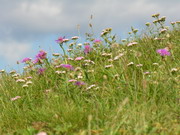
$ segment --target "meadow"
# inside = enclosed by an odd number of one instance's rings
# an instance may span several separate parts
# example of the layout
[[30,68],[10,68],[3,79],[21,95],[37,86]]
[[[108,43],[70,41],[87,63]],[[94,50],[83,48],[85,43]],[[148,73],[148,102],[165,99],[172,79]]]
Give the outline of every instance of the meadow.
[[[105,135],[180,135],[180,84],[179,86],[180,78],[179,72],[180,60],[180,21],[172,22],[167,26],[165,25],[166,17],[162,17],[158,14],[153,14],[153,22],[145,24],[145,29],[141,32],[132,27],[128,39],[117,40],[117,36],[112,33],[112,28],[105,28],[97,40],[92,33],[86,34],[86,43],[79,42],[79,37],[75,36],[71,38],[59,37],[56,41],[62,54],[57,51],[52,54],[48,54],[44,50],[40,50],[34,58],[25,57],[19,64],[24,64],[23,73],[19,73],[14,70],[7,72],[4,69],[0,70],[0,135],[15,135]],[[53,58],[48,58],[47,55],[52,55]]]

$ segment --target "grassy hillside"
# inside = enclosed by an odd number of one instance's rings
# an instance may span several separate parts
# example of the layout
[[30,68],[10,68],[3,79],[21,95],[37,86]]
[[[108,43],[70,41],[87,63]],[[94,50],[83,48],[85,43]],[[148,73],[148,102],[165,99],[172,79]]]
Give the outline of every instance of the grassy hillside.
[[[180,111],[179,107],[180,101],[180,88],[178,84],[180,80],[179,71],[180,59],[180,22],[172,22],[169,27],[164,26],[165,17],[161,17],[157,14],[152,17],[156,20],[151,23],[146,23],[146,28],[140,35],[137,29],[133,28],[126,40],[118,41],[115,35],[111,34],[112,29],[108,28],[102,31],[99,39],[94,39],[92,34],[87,34],[87,43],[80,43],[77,36],[70,39],[66,39],[61,37],[56,41],[64,53],[63,55],[56,52],[53,54],[54,59],[48,59],[46,52],[42,50],[36,55],[36,59],[26,58],[21,61],[25,66],[22,74],[18,74],[15,70],[8,73],[4,70],[0,70],[0,134],[17,135],[45,134],[66,135],[135,135],[142,135],[147,134],[154,135],[158,134],[167,135],[178,135],[180,132]],[[64,50],[64,46],[68,46],[69,50]]]

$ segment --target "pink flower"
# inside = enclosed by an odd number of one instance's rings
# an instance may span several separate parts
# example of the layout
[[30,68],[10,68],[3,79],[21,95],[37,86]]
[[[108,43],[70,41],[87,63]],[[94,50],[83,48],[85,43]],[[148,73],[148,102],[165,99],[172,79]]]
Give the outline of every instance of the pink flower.
[[67,69],[72,70],[74,69],[72,65],[68,64],[61,64],[60,67],[63,67]]
[[38,74],[42,75],[46,69],[44,68],[39,68],[38,70]]
[[76,60],[74,61],[79,61],[85,58],[83,57],[78,57],[74,59]]
[[172,54],[166,49],[158,49],[157,52],[158,53],[162,56],[170,56]]
[[33,62],[34,64],[39,63],[41,63],[40,59],[38,58],[36,58]]
[[69,82],[76,82],[78,80],[72,79],[70,80],[67,81]]
[[74,84],[74,85],[81,86],[85,85],[85,83],[81,81],[76,81]]
[[11,98],[11,101],[14,101],[22,97],[19,96],[15,96],[17,97]]
[[90,46],[91,45],[85,45],[84,53],[86,54],[90,52],[92,50]]
[[39,52],[36,56],[37,59],[46,59],[46,57],[47,53],[44,51],[43,50],[39,51]]
[[98,39],[96,39],[92,42],[96,43],[100,43],[102,41]]
[[60,37],[56,40],[55,40],[58,44],[62,44],[66,39],[65,40],[65,35],[64,37]]
[[27,58],[25,58],[20,62],[25,63],[32,60],[31,59],[31,58],[25,57]]

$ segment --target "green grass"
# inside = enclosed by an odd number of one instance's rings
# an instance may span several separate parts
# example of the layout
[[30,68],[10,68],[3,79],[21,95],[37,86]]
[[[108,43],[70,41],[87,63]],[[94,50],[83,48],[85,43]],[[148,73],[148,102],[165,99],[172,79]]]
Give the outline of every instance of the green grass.
[[[69,57],[75,58],[79,56],[83,56],[84,60],[78,61],[67,60],[67,56],[55,57],[56,63],[51,59],[43,59],[41,64],[34,64],[30,62],[25,65],[30,66],[17,77],[13,77],[16,73],[12,74],[5,72],[0,73],[0,134],[17,135],[32,135],[37,133],[43,131],[51,135],[97,135],[143,135],[147,134],[154,135],[176,135],[180,134],[180,111],[179,107],[180,101],[179,81],[180,49],[180,26],[178,21],[173,28],[161,34],[158,33],[160,29],[165,28],[162,21],[161,21],[155,25],[150,26],[140,35],[132,32],[131,37],[125,42],[118,42],[115,37],[109,30],[107,34],[101,37],[102,42],[98,45],[91,42],[90,43],[93,48],[90,53],[84,54],[82,49],[76,44],[79,43],[72,40],[74,43],[72,52],[68,53]],[[161,57],[155,50],[168,47],[171,54],[170,56]],[[68,70],[64,68],[54,68],[60,64],[68,64],[73,66],[76,70]],[[71,79],[76,79],[86,83],[82,87],[74,85],[72,82],[67,81]],[[28,87],[21,87],[28,81],[27,76],[32,76],[32,84],[29,84]],[[37,70],[40,66],[46,68],[45,72],[41,75],[37,74]],[[128,47],[127,44],[132,40],[138,44]],[[11,102],[11,97],[22,96],[18,99]],[[86,66],[85,60],[90,60],[94,62]],[[66,71],[66,74],[57,74],[56,71]],[[16,80],[24,78],[25,82],[19,83]],[[93,42],[93,35],[86,38]],[[120,54],[124,54],[116,60],[113,59]],[[90,89],[86,89],[93,84],[96,85]],[[155,37],[160,38],[164,40],[154,40]],[[62,47],[71,43],[69,42],[62,45]],[[109,56],[102,55],[103,53],[110,54]],[[112,65],[112,67],[106,68],[107,65]],[[131,62],[135,64],[127,66]],[[172,71],[173,67],[178,70]],[[142,64],[142,66],[137,67],[138,64]],[[79,71],[76,67],[80,67]]]

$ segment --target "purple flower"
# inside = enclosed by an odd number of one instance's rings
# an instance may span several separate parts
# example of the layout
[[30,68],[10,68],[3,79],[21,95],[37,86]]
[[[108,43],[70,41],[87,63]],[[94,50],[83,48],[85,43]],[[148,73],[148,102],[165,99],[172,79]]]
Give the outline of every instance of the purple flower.
[[172,54],[166,49],[158,49],[157,52],[158,53],[162,56],[167,56],[165,55],[169,56]]
[[39,68],[38,70],[38,74],[42,75],[46,69],[44,68]]
[[96,39],[92,42],[96,43],[100,43],[102,41],[98,39]]
[[61,64],[60,66],[70,70],[73,70],[74,69],[72,65],[68,64]]
[[85,45],[84,53],[86,54],[90,52],[92,50],[90,46],[91,45]]
[[41,63],[40,59],[38,58],[36,58],[33,62],[34,64],[39,63]]
[[39,51],[39,52],[36,56],[37,59],[46,59],[46,57],[47,53],[44,51],[43,50]]
[[32,60],[31,59],[31,58],[25,57],[27,58],[25,58],[20,62],[25,63]]
[[76,81],[74,84],[74,85],[81,86],[85,85],[85,83],[81,81]]

